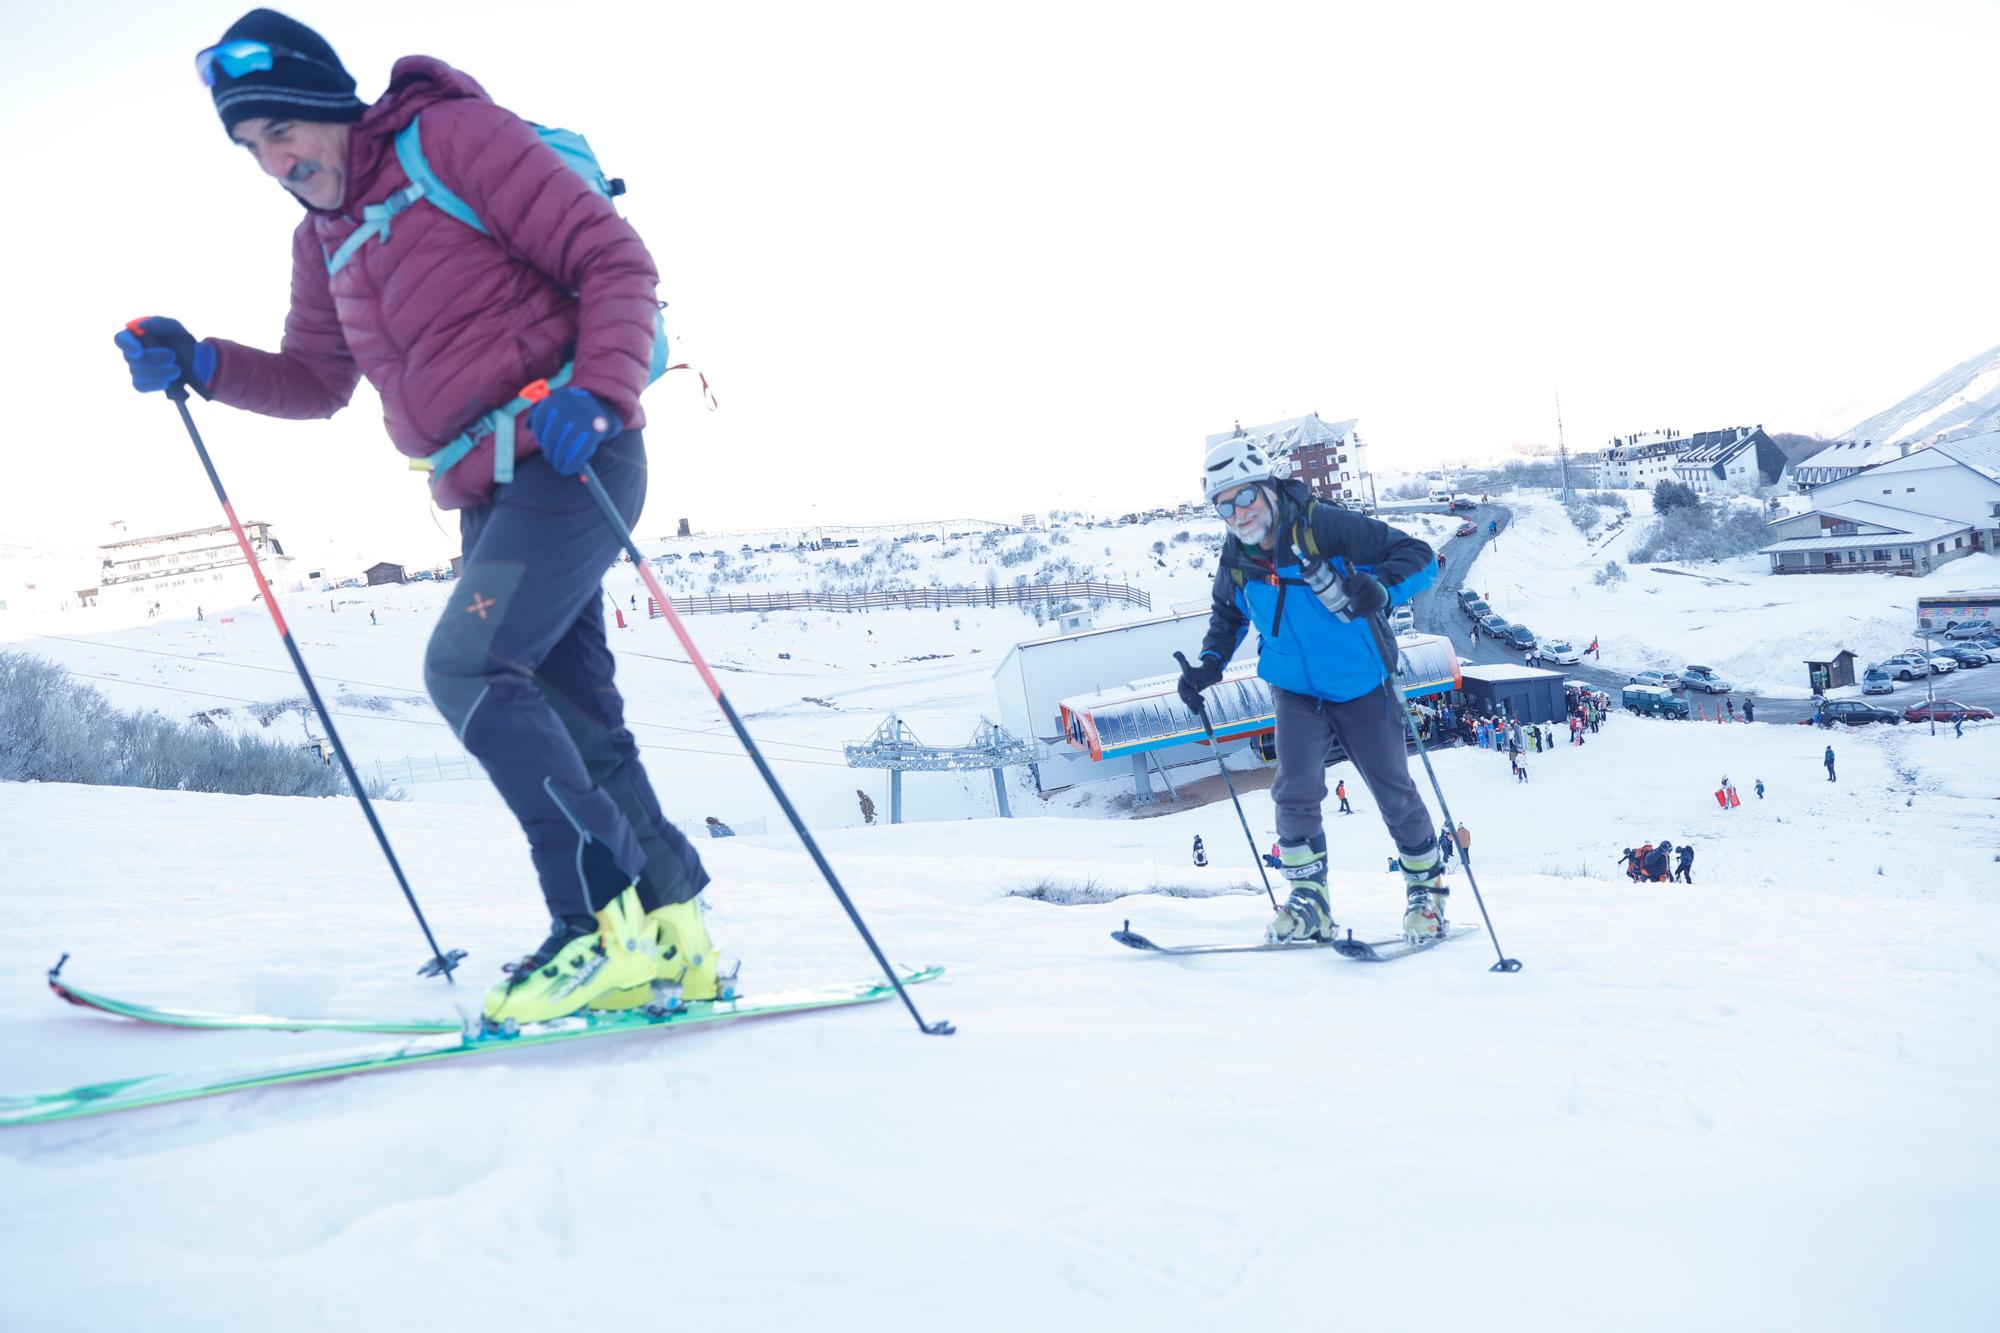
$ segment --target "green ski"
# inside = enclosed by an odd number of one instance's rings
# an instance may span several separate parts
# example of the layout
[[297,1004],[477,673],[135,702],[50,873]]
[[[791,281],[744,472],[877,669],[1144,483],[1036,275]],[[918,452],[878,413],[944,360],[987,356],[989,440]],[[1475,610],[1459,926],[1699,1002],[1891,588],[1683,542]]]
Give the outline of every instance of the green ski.
[[[0,1094],[0,1126],[41,1123],[289,1083],[389,1070],[435,1061],[592,1038],[616,1036],[715,1022],[862,1004],[893,997],[896,989],[885,980],[804,988],[726,1000],[697,1001],[657,1016],[638,1010],[584,1013],[521,1028],[514,1034],[483,1031],[456,1023],[274,1018],[160,1009],[96,997],[76,1002],[136,1020],[206,1028],[272,1028],[414,1034],[402,1040],[209,1071],[142,1075],[45,1093]],[[943,967],[904,968],[899,977],[905,986],[937,978]],[[88,995],[51,977],[57,991]]]

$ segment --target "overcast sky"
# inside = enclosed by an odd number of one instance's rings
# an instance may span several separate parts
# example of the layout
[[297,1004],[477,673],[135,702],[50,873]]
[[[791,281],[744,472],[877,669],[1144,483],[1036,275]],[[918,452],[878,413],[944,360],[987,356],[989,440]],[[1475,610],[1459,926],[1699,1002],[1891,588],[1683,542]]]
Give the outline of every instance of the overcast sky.
[[[398,55],[424,52],[459,65],[517,113],[588,132],[658,261],[678,351],[706,369],[722,407],[710,414],[685,374],[648,391],[653,487],[642,536],[690,516],[697,529],[1135,507],[1191,497],[1204,433],[1307,412],[1359,418],[1379,472],[1555,442],[1557,390],[1571,447],[1654,427],[1839,428],[2000,340],[1992,97],[2000,12],[1993,4],[1363,5],[522,4],[347,0],[285,7],[329,38],[372,99]],[[0,532],[156,530],[214,522],[214,504],[170,407],[132,393],[110,335],[132,315],[173,314],[196,333],[276,346],[296,204],[227,142],[190,63],[244,5],[11,2],[0,17],[0,122],[9,127],[8,300],[0,345],[13,382]],[[236,504],[316,553],[421,560],[455,548],[455,529],[385,439],[367,389],[332,423],[281,423],[196,404]]]

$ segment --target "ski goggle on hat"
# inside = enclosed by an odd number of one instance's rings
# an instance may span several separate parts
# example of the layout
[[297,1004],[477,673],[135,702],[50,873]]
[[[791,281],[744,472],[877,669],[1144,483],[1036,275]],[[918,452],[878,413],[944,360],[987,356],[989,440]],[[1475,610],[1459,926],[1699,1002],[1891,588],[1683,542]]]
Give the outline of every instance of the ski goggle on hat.
[[195,62],[198,75],[204,86],[213,87],[218,76],[240,78],[250,73],[271,71],[275,57],[296,59],[324,68],[333,68],[324,61],[311,55],[258,40],[245,38],[226,41],[196,53]]

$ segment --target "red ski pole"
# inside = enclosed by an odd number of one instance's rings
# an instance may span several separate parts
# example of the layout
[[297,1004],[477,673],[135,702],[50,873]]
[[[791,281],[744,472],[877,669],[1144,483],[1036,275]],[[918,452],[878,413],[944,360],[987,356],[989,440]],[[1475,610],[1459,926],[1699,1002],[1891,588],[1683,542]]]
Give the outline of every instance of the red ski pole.
[[611,529],[618,538],[705,685],[774,796],[798,837],[922,1032],[931,1035],[951,1035],[955,1025],[944,1019],[932,1024],[925,1021],[806,826],[719,684],[671,602],[638,548],[634,536],[588,462],[578,477],[589,489]]

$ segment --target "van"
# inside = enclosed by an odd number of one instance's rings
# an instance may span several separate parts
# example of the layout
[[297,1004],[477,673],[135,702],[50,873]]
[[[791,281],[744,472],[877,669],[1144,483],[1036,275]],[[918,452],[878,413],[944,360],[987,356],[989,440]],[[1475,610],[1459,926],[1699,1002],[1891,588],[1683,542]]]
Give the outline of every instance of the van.
[[1392,608],[1389,614],[1388,621],[1392,633],[1401,634],[1414,632],[1414,609],[1406,604]]
[[1431,503],[1449,505],[1454,497],[1449,490],[1433,490],[1428,497]]

